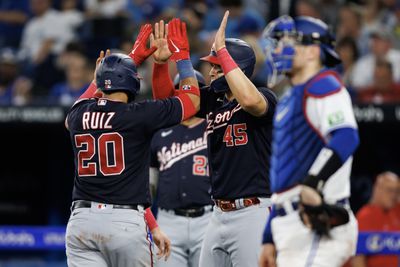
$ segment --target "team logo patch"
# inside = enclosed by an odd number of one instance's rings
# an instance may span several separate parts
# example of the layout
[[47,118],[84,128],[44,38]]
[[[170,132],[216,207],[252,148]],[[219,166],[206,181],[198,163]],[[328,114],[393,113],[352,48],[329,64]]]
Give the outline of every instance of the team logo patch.
[[104,99],[100,99],[98,102],[98,105],[101,106],[105,106],[107,102],[108,101]]
[[344,122],[344,113],[342,111],[338,111],[329,115],[328,116],[328,120],[329,126],[332,126],[337,125]]
[[112,86],[111,81],[112,80],[107,79],[109,80],[105,80],[104,82],[105,86],[104,84],[105,88],[106,89],[111,89]]
[[191,86],[189,85],[183,85],[182,88],[182,90],[186,91],[191,90]]

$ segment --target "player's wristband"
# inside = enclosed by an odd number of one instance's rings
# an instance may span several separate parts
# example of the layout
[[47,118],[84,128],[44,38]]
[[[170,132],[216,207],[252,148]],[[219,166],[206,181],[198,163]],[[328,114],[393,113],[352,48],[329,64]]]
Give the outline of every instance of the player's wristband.
[[180,60],[176,62],[177,68],[179,74],[180,80],[182,80],[191,77],[195,77],[195,73],[191,62],[190,59],[183,59],[185,60]]
[[157,221],[156,220],[150,208],[147,208],[144,214],[146,222],[150,230],[151,231],[156,228],[158,227]]
[[232,70],[238,67],[236,63],[231,56],[227,50],[226,47],[223,48],[217,51],[217,55],[220,63],[221,63],[221,67],[225,75],[229,73]]

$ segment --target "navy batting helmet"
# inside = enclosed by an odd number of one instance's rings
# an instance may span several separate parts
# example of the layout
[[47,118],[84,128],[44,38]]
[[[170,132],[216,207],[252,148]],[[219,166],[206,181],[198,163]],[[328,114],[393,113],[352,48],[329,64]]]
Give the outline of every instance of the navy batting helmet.
[[[226,48],[229,53],[235,62],[238,66],[249,79],[252,75],[254,70],[256,60],[255,54],[253,48],[249,44],[244,41],[240,39],[232,38],[227,38],[225,41]],[[225,77],[221,77],[211,82],[210,86],[217,92],[225,92],[229,90]],[[212,48],[209,55],[201,58],[201,60],[217,65],[221,65],[216,52]]]
[[295,17],[295,25],[297,33],[297,37],[299,42],[304,45],[308,45],[315,44],[320,45],[322,51],[321,58],[324,64],[329,67],[333,67],[342,62],[341,61],[339,55],[335,52],[334,48],[335,44],[335,37],[330,31],[327,24],[320,20],[315,18],[305,16]]
[[[244,41],[240,39],[232,38],[227,38],[225,42],[226,48],[231,56],[235,62],[239,67],[246,75],[249,79],[253,73],[256,60],[255,54],[253,48],[249,44]],[[213,64],[221,65],[217,56],[217,52],[212,49],[209,55],[201,58],[201,60],[206,61]]]
[[136,67],[133,61],[129,56],[119,53],[115,53],[103,58],[96,72],[96,83],[97,87],[106,93],[119,92],[123,92],[127,93],[130,101],[136,96],[140,89],[140,80],[139,80]]
[[[196,70],[194,70],[196,77],[197,80],[200,88],[206,85],[204,76],[198,71]],[[174,80],[174,87],[177,89],[179,86],[180,78],[179,73],[175,75]]]

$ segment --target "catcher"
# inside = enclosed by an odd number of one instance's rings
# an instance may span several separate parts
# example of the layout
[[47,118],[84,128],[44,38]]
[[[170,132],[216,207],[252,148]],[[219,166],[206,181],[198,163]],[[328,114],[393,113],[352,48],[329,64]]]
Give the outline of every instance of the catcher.
[[274,118],[273,139],[270,175],[273,207],[265,229],[263,240],[263,249],[260,259],[260,266],[300,266],[339,267],[355,252],[357,236],[357,224],[348,202],[350,194],[350,174],[353,154],[359,143],[358,131],[349,94],[336,73],[327,69],[340,63],[340,59],[334,50],[334,38],[330,33],[326,24],[320,20],[309,17],[298,17],[293,19],[285,15],[270,23],[265,30],[265,37],[269,39],[267,43],[275,46],[266,51],[272,51],[270,61],[278,74],[286,74],[292,86],[278,104]]

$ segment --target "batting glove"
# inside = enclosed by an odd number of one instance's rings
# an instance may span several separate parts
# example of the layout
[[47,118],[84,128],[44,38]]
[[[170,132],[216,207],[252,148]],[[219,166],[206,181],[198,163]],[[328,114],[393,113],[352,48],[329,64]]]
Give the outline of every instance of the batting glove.
[[133,60],[138,68],[145,60],[157,50],[157,47],[154,46],[150,48],[147,48],[147,42],[151,33],[152,33],[152,25],[150,24],[146,24],[142,26],[141,25],[140,31],[131,51],[129,55]]
[[189,45],[186,29],[186,23],[182,22],[177,18],[173,18],[168,24],[168,35],[167,37],[169,50],[173,53],[171,57],[172,60],[177,61],[188,59],[190,58]]

